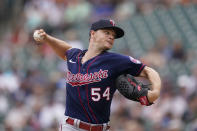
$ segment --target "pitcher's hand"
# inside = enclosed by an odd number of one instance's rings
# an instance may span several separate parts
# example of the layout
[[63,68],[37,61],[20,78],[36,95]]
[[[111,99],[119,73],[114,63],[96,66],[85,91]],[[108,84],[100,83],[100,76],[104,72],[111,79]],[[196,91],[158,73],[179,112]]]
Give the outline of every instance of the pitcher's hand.
[[42,29],[38,29],[40,30],[35,30],[33,36],[34,40],[39,43],[44,43],[45,42],[47,37],[47,33]]

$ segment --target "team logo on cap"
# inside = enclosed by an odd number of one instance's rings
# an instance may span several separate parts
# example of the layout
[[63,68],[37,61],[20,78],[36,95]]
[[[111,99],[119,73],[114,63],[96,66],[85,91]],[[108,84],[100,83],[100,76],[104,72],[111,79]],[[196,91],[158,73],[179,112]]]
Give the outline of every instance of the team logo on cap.
[[110,25],[111,23],[114,27],[115,26],[115,22],[112,20],[110,20]]

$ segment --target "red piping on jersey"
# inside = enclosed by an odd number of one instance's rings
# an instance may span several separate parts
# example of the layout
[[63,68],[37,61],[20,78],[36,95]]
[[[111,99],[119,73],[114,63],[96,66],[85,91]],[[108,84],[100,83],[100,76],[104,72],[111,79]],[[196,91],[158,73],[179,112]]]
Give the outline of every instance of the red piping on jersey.
[[[98,121],[92,109],[89,104],[88,90],[88,85],[86,85],[86,94],[88,102],[88,107],[91,112],[92,116],[93,116],[97,123],[98,125]],[[88,72],[90,65],[94,63],[99,56],[98,56],[88,65],[87,70],[87,75],[88,73]]]
[[138,75],[139,73],[145,66],[144,64],[143,64],[140,69],[137,73]]
[[[89,117],[88,114],[88,113],[85,108],[82,102],[80,94],[79,87],[77,88],[78,92],[78,98],[79,96],[80,103],[85,113],[86,117],[87,117],[89,122],[91,122]],[[79,67],[78,74],[80,71],[80,65],[79,56],[81,52],[80,52],[77,57],[78,57],[78,63]]]
[[79,56],[81,53],[80,51],[77,57],[78,57],[78,63],[79,67],[78,74],[80,71],[80,67]]
[[91,122],[87,112],[81,100],[80,91],[79,92],[79,87],[77,88],[78,92],[79,96],[78,94],[80,102],[83,109],[87,118],[88,118],[88,121]]

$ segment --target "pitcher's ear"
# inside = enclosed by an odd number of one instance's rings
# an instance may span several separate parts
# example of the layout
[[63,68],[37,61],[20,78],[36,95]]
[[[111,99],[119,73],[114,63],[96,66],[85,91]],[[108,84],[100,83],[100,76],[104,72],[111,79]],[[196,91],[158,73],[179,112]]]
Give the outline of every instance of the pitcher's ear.
[[89,34],[89,38],[91,38],[92,34],[93,36],[95,32],[94,30],[90,30]]
[[94,30],[90,30],[90,36],[96,32]]

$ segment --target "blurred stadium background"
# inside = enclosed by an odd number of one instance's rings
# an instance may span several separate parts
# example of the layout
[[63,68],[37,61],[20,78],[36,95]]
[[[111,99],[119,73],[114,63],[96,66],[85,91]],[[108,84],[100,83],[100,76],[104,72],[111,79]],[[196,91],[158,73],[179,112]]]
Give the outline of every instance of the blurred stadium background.
[[111,131],[197,131],[197,4],[197,0],[1,0],[0,3],[0,131],[54,131],[58,130],[58,124],[62,119],[64,111],[65,97],[65,75],[67,70],[66,63],[58,58],[48,46],[39,44],[35,45],[32,36],[33,30],[43,28],[48,33],[56,37],[69,42],[73,47],[77,47],[83,49],[88,47],[89,28],[92,22],[101,18],[113,19],[125,30],[126,34],[124,38],[117,40],[115,45],[112,51],[123,53],[139,59],[159,72],[162,78],[163,86],[160,99],[153,105],[149,107],[143,107],[136,103],[126,100],[118,93],[115,94],[111,109]]

